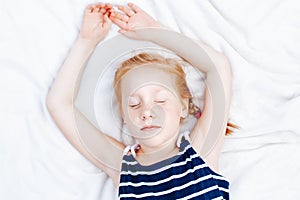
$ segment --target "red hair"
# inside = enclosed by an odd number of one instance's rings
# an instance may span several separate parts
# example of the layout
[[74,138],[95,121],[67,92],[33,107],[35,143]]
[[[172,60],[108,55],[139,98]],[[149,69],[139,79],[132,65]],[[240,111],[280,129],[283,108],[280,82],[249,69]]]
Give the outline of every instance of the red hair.
[[[193,114],[196,118],[200,118],[201,112],[200,108],[195,105],[192,101],[192,96],[187,85],[185,74],[180,61],[172,58],[165,58],[158,54],[150,53],[141,53],[123,62],[120,66],[115,73],[114,82],[114,88],[119,105],[121,111],[122,110],[121,93],[121,89],[120,84],[121,80],[126,73],[135,67],[141,66],[145,64],[162,64],[171,67],[162,69],[164,70],[175,75],[176,75],[176,83],[179,92],[182,99],[189,98],[189,114]],[[239,127],[231,122],[227,122],[227,126],[226,130],[225,135],[230,135],[233,131],[232,129],[238,129]]]

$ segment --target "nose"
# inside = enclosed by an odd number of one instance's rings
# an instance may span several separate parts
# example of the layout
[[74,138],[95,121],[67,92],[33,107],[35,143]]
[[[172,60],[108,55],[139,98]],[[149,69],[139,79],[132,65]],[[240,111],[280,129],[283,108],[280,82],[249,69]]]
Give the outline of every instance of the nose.
[[152,118],[153,116],[149,108],[148,110],[144,110],[141,115],[141,119],[144,120],[149,119],[147,118]]
[[141,119],[145,125],[151,125],[153,121],[153,115],[150,110],[145,110],[142,112]]
[[145,109],[147,110],[143,110],[141,114],[141,118],[142,120],[146,120],[150,118],[153,118],[153,112],[152,114],[151,109]]

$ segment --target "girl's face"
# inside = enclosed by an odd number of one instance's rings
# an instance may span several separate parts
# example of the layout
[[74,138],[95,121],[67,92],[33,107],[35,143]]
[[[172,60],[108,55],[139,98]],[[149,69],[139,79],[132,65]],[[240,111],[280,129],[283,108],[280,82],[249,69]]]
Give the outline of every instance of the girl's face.
[[128,114],[126,122],[130,120],[131,129],[134,133],[136,138],[141,142],[145,142],[149,143],[148,145],[154,146],[164,142],[173,136],[175,136],[178,134],[180,119],[181,108],[181,104],[177,97],[170,91],[162,86],[151,84],[149,84],[138,89],[129,97],[127,106]]
[[[130,133],[126,133],[138,139],[139,143],[154,147],[167,142],[169,139],[178,135],[181,115],[181,111],[183,107],[178,95],[177,90],[173,88],[176,85],[172,75],[157,69],[151,69],[147,68],[142,74],[136,72],[128,75],[128,77],[123,78],[121,85],[122,91],[122,98],[123,118]],[[131,87],[138,83],[139,87]],[[141,76],[139,75],[145,75],[146,77]]]

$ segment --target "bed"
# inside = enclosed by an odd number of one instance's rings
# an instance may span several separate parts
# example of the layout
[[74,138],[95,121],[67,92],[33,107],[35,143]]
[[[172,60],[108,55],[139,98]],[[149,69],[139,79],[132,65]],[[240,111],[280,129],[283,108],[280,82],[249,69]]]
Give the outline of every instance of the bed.
[[[288,199],[299,199],[300,161],[300,36],[300,4],[297,0],[277,1],[260,1],[246,0],[242,2],[235,0],[222,1],[144,0],[131,0],[163,24],[192,38],[200,40],[226,55],[230,61],[233,73],[232,100],[229,120],[241,127],[230,136],[226,136],[220,160],[220,172],[231,181],[230,190],[231,200]],[[82,200],[117,199],[117,193],[110,178],[86,159],[68,142],[52,120],[45,105],[47,93],[59,69],[78,34],[84,9],[91,1],[68,0],[58,1],[41,0],[15,1],[4,0],[0,2],[0,135],[0,199],[15,200],[23,199],[34,200],[51,200],[55,199],[68,200]],[[114,25],[106,40],[117,35],[118,28]],[[124,4],[128,1],[114,0],[110,3]]]

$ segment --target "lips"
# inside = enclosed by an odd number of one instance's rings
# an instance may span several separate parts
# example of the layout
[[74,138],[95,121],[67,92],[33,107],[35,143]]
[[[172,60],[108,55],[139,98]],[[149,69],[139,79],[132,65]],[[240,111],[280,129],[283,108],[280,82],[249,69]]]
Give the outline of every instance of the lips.
[[141,131],[148,131],[153,130],[158,128],[162,128],[159,126],[152,125],[150,126],[144,126],[142,129],[141,127]]

